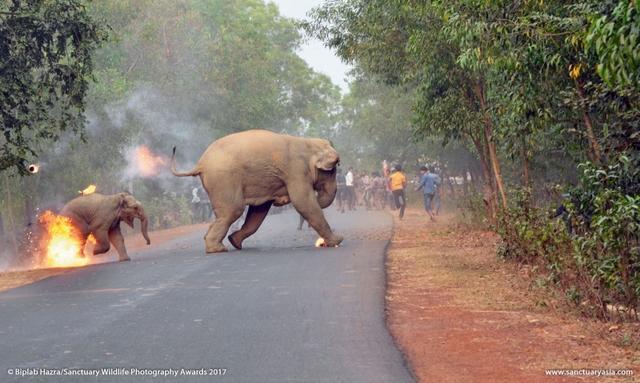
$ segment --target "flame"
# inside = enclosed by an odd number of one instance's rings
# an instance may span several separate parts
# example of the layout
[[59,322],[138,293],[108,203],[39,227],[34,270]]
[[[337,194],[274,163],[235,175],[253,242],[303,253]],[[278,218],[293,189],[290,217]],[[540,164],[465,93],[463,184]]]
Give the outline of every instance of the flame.
[[93,250],[97,242],[93,234],[89,234],[86,241],[84,250],[83,251],[85,257],[91,257],[93,254]]
[[57,215],[50,211],[45,211],[39,217],[39,221],[44,227],[46,232],[44,242],[45,255],[43,259],[43,267],[72,267],[83,266],[89,263],[89,257],[82,257],[82,237],[80,232],[72,223],[70,218]]
[[79,194],[84,195],[82,196],[87,195],[95,193],[96,189],[96,185],[92,184],[81,191],[79,191]]
[[142,145],[135,148],[132,154],[133,160],[133,164],[138,173],[143,177],[149,177],[157,175],[162,167],[167,166],[168,162],[166,158],[162,156],[154,154],[146,145]]
[[[315,245],[315,247],[329,247],[326,243],[324,238],[320,237],[316,240]],[[333,246],[336,247],[338,247],[338,245]]]

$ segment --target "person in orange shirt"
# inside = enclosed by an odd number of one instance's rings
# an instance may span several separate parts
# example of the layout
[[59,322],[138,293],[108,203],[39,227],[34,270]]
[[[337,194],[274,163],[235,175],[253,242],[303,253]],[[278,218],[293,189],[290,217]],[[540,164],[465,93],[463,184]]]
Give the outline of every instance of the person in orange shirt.
[[402,169],[400,165],[396,165],[392,170],[392,172],[389,178],[390,187],[396,207],[400,210],[399,214],[399,218],[402,219],[403,218],[406,205],[406,200],[404,190],[406,186],[406,176],[402,173]]

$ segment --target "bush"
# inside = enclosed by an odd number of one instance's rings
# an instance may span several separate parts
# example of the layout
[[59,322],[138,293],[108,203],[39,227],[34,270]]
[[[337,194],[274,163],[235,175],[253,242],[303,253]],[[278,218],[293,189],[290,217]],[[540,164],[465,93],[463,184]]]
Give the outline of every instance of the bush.
[[472,227],[485,228],[491,224],[487,218],[487,213],[485,204],[483,200],[483,194],[476,192],[470,192],[466,195],[459,195],[452,198],[455,206],[462,218],[464,223]]
[[546,271],[548,277],[555,285],[563,290],[568,300],[578,305],[582,310],[609,320],[613,310],[636,317],[640,299],[640,175],[637,164],[632,162],[627,155],[621,155],[605,167],[589,163],[581,164],[582,174],[580,184],[572,189],[562,209],[564,220],[552,212],[553,205],[546,208],[531,207],[530,190],[519,190],[512,199],[509,208],[500,214],[498,232],[502,240],[498,250],[499,256],[521,263],[535,265]]
[[499,216],[498,233],[502,239],[498,249],[498,254],[501,258],[513,260],[520,263],[542,266],[548,271],[550,278],[558,284],[561,280],[562,271],[573,267],[572,250],[573,248],[568,229],[567,222],[552,212],[554,209],[544,209],[531,206],[531,193],[529,189],[521,189],[510,199],[511,203],[507,210],[501,212]]
[[570,192],[573,200],[572,213],[576,219],[575,254],[578,264],[585,269],[594,284],[594,290],[601,305],[603,314],[607,315],[607,305],[612,305],[619,309],[637,315],[640,293],[640,175],[637,161],[633,163],[627,155],[620,155],[610,166],[598,167],[589,163],[582,165],[583,172],[580,186]]

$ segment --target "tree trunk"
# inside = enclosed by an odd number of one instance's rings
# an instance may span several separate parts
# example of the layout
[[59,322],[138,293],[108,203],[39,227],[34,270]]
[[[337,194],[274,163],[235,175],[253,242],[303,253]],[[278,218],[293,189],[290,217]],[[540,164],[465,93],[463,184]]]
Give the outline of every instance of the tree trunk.
[[522,174],[522,182],[524,187],[527,188],[530,186],[529,164],[529,160],[527,152],[526,141],[526,140],[523,135],[522,144],[522,164],[523,168],[522,169],[523,173]]
[[479,80],[474,87],[476,95],[478,98],[483,116],[484,134],[488,150],[494,178],[500,195],[503,209],[506,209],[507,205],[507,200],[503,180],[501,174],[500,163],[497,154],[493,133],[493,126],[490,115],[488,113],[484,92],[484,86]]
[[11,241],[13,249],[13,256],[16,256],[18,253],[18,246],[15,235],[15,220],[13,216],[12,208],[13,208],[12,194],[9,182],[9,178],[5,171],[4,178],[4,184],[6,192],[7,198],[7,202],[6,206],[7,210],[7,216],[9,228],[8,233],[7,233]]
[[470,137],[478,153],[484,178],[484,185],[482,189],[483,197],[487,210],[487,214],[490,222],[495,223],[497,216],[497,196],[495,190],[495,185],[494,180],[491,174],[490,167],[487,157],[487,150],[480,140],[473,137]]
[[588,108],[586,104],[586,98],[584,93],[584,89],[582,85],[578,79],[574,79],[578,94],[579,95],[582,107],[583,120],[586,128],[587,139],[588,139],[591,151],[591,156],[594,162],[599,163],[601,162],[601,151],[594,132],[593,127],[592,121],[590,117]]
[[467,171],[470,177],[470,181],[472,189],[474,193],[477,193],[477,186],[479,182],[478,177],[475,173],[475,172],[472,168],[468,168],[468,170]]
[[442,181],[443,183],[445,179],[446,181],[446,183],[449,187],[449,194],[452,199],[455,197],[455,191],[453,185],[450,181],[449,177],[450,177],[446,170],[446,168],[443,168],[442,171]]
[[464,172],[463,175],[463,193],[465,197],[468,197],[469,195],[469,190],[468,181],[466,176],[466,172]]

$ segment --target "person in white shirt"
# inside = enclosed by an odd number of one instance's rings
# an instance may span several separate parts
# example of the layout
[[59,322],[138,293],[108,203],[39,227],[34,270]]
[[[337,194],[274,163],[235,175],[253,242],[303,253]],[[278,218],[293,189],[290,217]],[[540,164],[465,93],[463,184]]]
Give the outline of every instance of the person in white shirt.
[[202,222],[203,220],[203,216],[201,206],[201,200],[199,196],[199,188],[195,186],[192,190],[192,200],[191,198],[192,213],[193,221],[196,222]]
[[355,196],[354,179],[353,168],[349,167],[348,171],[345,177],[347,193],[347,205],[349,210],[355,210],[356,194]]

